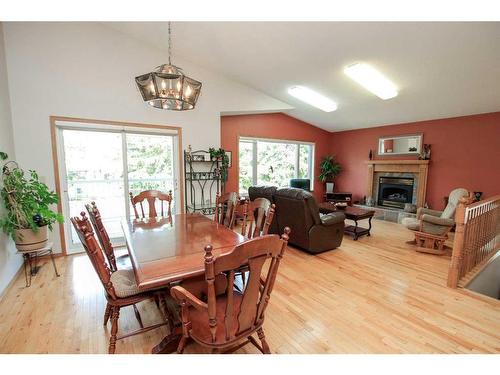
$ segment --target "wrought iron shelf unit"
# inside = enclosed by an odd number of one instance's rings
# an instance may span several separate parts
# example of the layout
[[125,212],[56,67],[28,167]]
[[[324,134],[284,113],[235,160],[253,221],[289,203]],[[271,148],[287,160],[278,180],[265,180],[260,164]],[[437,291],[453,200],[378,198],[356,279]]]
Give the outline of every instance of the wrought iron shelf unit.
[[222,162],[219,160],[210,160],[210,155],[208,151],[200,150],[196,151],[184,151],[185,194],[186,212],[189,213],[199,212],[205,215],[211,215],[215,213],[216,203],[216,195],[224,190],[224,180],[221,175],[221,167]]

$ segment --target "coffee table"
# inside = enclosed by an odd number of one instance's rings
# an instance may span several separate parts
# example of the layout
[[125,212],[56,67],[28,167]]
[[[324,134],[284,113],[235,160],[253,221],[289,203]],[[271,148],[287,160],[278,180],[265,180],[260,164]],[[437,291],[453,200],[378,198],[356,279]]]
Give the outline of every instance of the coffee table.
[[[354,240],[356,240],[360,237],[364,235],[370,236],[371,224],[371,220],[374,215],[375,211],[373,210],[368,210],[357,207],[350,206],[340,209],[333,204],[329,202],[323,202],[318,205],[320,213],[327,214],[333,212],[339,211],[344,213],[347,219],[354,221],[355,225],[349,225],[344,228],[344,233],[352,235]],[[359,227],[358,224],[358,220],[368,219],[369,228]]]

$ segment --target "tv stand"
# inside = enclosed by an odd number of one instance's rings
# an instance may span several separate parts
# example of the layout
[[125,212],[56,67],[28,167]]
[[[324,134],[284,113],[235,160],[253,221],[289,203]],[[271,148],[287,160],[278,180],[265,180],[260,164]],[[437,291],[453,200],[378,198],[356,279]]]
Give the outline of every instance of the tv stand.
[[337,192],[335,193],[328,193],[324,194],[324,196],[325,202],[340,203],[346,203],[350,206],[352,206],[352,193],[348,192]]

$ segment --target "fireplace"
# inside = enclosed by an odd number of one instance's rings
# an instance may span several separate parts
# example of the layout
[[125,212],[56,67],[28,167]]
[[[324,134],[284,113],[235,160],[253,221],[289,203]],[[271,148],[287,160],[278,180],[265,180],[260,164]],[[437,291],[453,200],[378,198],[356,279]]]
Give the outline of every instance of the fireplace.
[[414,178],[402,177],[379,177],[378,196],[378,205],[395,208],[404,208],[405,203],[412,203],[414,182]]

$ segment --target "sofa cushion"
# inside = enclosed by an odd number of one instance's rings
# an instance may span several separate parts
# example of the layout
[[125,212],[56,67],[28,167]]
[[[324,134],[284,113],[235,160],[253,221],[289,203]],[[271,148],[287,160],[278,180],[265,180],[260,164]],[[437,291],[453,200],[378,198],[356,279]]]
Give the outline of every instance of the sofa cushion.
[[441,218],[453,219],[454,217],[455,211],[457,206],[459,202],[459,198],[466,197],[470,194],[469,193],[466,189],[462,188],[457,188],[451,192],[449,196],[448,203],[445,209],[441,214]]
[[275,192],[275,197],[280,197],[289,199],[300,200],[304,201],[306,205],[308,211],[314,224],[320,224],[319,208],[313,195],[309,192],[302,189],[294,188],[280,188]]
[[275,186],[252,186],[248,188],[249,199],[252,201],[256,199],[257,198],[264,198],[268,199],[271,203],[274,203],[274,200],[273,196],[277,189]]
[[420,227],[420,220],[411,217],[407,217],[402,219],[402,224],[407,228],[414,231],[419,231]]

